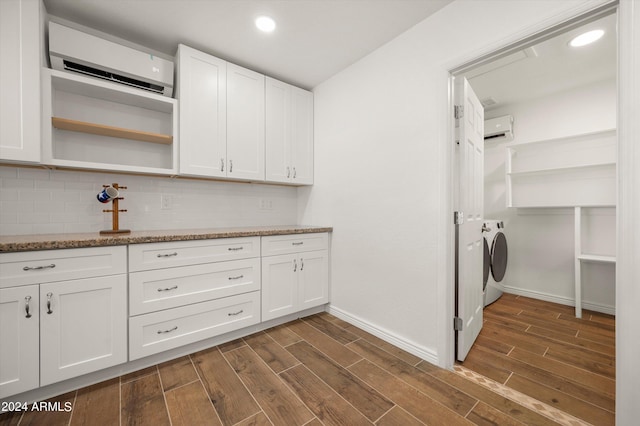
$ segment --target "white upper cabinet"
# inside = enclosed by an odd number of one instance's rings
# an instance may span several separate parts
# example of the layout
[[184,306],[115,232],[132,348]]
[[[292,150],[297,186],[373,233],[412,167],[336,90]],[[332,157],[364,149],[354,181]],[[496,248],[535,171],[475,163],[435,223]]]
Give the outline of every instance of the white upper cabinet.
[[222,177],[226,176],[227,113],[226,104],[227,89],[226,84],[227,62],[183,45],[179,45],[177,56],[177,96],[180,106],[179,122],[181,144],[180,149],[179,172],[183,175]]
[[237,66],[186,46],[180,44],[177,55],[178,71],[178,88],[177,94],[180,104],[180,174],[185,175],[229,178],[256,181],[264,181],[264,75]]
[[42,34],[41,29],[41,2],[24,0],[1,0],[0,5],[0,49],[2,56],[0,63],[0,132],[0,160],[36,163],[40,161],[40,81]]
[[270,182],[291,183],[301,185],[308,185],[313,184],[313,93],[268,77],[266,77],[266,180]]
[[227,176],[232,178],[254,180],[265,180],[265,167],[264,163],[265,145],[265,76],[250,70],[228,63],[227,68]]

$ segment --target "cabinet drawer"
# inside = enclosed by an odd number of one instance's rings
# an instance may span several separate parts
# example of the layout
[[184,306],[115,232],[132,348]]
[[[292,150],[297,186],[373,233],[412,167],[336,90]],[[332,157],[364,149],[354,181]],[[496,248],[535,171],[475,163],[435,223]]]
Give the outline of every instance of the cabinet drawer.
[[260,291],[253,292],[143,315],[129,318],[129,338],[130,360],[133,360],[242,328],[259,323],[260,319]]
[[170,267],[191,265],[222,261],[256,257],[260,257],[260,242],[259,237],[250,237],[246,238],[230,238],[189,241],[183,241],[160,243],[153,243],[129,245],[129,268],[130,272],[147,270]]
[[76,279],[127,273],[126,246],[116,246],[114,247],[104,247],[69,249],[51,250],[0,254],[0,288]]
[[131,273],[129,277],[130,315],[132,316],[204,301],[260,290],[260,258],[248,259],[172,268]]
[[313,233],[307,234],[286,235],[262,237],[262,255],[267,256],[278,255],[328,249],[328,233]]

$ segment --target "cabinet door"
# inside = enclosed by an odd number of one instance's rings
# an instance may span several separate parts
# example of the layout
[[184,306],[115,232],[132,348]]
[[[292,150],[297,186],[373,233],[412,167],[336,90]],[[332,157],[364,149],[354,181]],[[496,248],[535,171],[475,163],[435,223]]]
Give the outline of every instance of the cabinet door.
[[254,180],[264,180],[265,108],[265,76],[256,72],[231,64],[227,64],[227,176],[232,178]]
[[44,284],[40,285],[41,324],[40,341],[41,363],[41,386],[78,376],[125,362],[127,358],[127,275],[108,276]]
[[37,388],[39,384],[39,309],[38,300],[39,294],[37,285],[0,289],[0,342],[2,342],[0,349],[0,398],[2,398],[32,389]]
[[226,176],[226,143],[227,137],[226,96],[226,62],[222,60],[183,45],[179,45],[177,58],[178,68],[178,87],[177,96],[179,100],[180,158],[179,172],[184,175],[211,176],[217,177]]
[[290,141],[291,133],[288,126],[290,121],[289,117],[291,106],[291,86],[287,84],[271,78],[266,77],[266,118],[265,129],[266,180],[272,182],[278,182],[287,183],[291,181],[291,150]]
[[313,141],[313,93],[294,87],[292,87],[291,129],[292,169],[292,182],[298,184],[313,184],[313,162],[314,154],[313,150],[314,146]]
[[328,251],[324,250],[298,254],[300,265],[298,277],[299,299],[299,310],[302,310],[323,304],[328,302]]
[[0,49],[2,56],[0,63],[0,131],[0,159],[21,162],[40,162],[40,53],[41,41],[40,2],[23,0],[1,0],[0,5]]
[[277,256],[264,257],[262,260],[262,321],[280,317],[298,311],[298,293],[297,272],[299,268],[299,259],[294,255],[283,255]]

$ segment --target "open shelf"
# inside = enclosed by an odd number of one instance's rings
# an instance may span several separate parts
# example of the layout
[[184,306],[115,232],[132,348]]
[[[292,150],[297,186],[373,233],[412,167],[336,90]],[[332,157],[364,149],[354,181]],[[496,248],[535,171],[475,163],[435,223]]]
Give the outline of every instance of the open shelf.
[[586,261],[602,263],[615,263],[616,261],[616,256],[600,255],[582,254],[577,256],[577,259],[582,261]]
[[613,162],[601,162],[603,163],[583,164],[579,165],[563,166],[555,167],[543,168],[532,170],[526,170],[506,173],[509,175],[512,176],[524,176],[541,174],[560,173],[565,171],[585,169],[604,167],[615,167],[617,163]]
[[616,128],[601,131],[530,142],[517,142],[506,144],[505,172],[506,184],[506,201],[507,207],[605,206],[615,204],[617,147]]
[[173,136],[162,134],[122,128],[87,122],[56,117],[51,117],[52,125],[58,129],[92,134],[147,142],[163,144],[169,144],[173,143]]
[[177,150],[178,142],[177,101],[171,98],[106,81],[72,73],[44,68],[42,72],[42,137],[43,141],[42,162],[50,166],[152,174],[173,175],[177,174]]

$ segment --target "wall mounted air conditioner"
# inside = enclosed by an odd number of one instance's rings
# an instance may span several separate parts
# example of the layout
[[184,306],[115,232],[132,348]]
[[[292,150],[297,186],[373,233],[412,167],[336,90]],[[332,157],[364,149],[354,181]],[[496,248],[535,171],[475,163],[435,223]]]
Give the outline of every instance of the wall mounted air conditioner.
[[485,120],[484,127],[484,141],[509,141],[513,140],[513,118],[510,114],[505,116],[498,117],[491,119]]
[[174,66],[172,62],[145,52],[92,35],[54,22],[49,22],[49,52],[52,68],[60,70],[75,72],[160,94],[171,97],[173,93],[173,74]]

